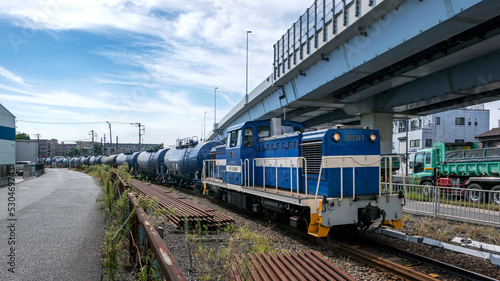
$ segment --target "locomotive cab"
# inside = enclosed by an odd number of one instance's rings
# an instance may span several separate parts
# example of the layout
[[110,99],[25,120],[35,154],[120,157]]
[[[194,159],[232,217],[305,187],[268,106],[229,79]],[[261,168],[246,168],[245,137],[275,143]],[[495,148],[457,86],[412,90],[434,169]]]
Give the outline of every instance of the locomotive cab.
[[276,157],[274,148],[278,149],[278,145],[272,142],[282,136],[286,136],[292,134],[297,134],[303,132],[304,128],[303,124],[295,122],[285,121],[278,119],[270,119],[272,120],[252,121],[230,127],[227,134],[227,139],[225,148],[220,148],[217,154],[218,158],[226,161],[225,169],[222,173],[222,180],[230,184],[244,186],[250,186],[254,185],[254,163],[255,159],[273,156]]

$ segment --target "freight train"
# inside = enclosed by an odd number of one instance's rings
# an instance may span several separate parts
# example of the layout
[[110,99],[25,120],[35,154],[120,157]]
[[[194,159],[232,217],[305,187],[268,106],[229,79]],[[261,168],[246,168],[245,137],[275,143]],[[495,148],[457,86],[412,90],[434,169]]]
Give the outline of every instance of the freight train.
[[[385,156],[381,156],[379,134],[378,130],[356,127],[338,127],[311,132],[304,132],[304,124],[274,118],[270,120],[250,121],[228,128],[225,143],[215,141],[201,142],[194,138],[178,139],[174,147],[153,151],[130,154],[103,156],[99,163],[111,165],[126,163],[139,175],[184,187],[194,187],[196,191],[227,202],[253,213],[266,215],[276,219],[280,219],[299,229],[303,229],[313,236],[322,237],[327,236],[332,226],[355,225],[364,230],[376,221],[402,228],[402,207],[404,203],[404,194],[394,192],[390,183],[386,185],[381,184],[381,164]],[[74,163],[91,163],[78,158]]]

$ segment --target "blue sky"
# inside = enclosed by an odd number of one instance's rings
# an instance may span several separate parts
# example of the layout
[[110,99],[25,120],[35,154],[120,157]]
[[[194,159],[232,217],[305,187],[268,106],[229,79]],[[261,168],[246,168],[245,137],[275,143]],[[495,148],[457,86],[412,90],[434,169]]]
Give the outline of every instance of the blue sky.
[[313,1],[290,0],[268,1],[238,1],[216,0],[167,1],[161,0],[133,1],[117,0],[99,1],[41,0],[37,1],[1,1],[0,10],[0,102],[17,117],[17,131],[32,134],[41,134],[41,138],[56,138],[62,141],[86,140],[90,130],[96,130],[99,138],[110,135],[107,123],[77,124],[48,124],[23,121],[71,123],[113,121],[112,129],[113,139],[118,136],[120,142],[137,142],[138,136],[137,128],[127,123],[141,122],[146,128],[143,142],[173,144],[178,137],[200,136],[206,115],[206,134],[212,129],[213,119],[214,88],[217,87],[217,118],[218,122],[245,94],[245,59],[247,30],[253,31],[249,36],[249,90],[253,89],[272,72],[273,45]]
[[[154,0],[89,0],[85,1],[65,0],[33,0],[29,1],[0,1],[0,102],[17,117],[17,131],[32,134],[41,134],[41,138],[56,138],[62,141],[89,140],[89,131],[96,131],[99,139],[109,135],[108,125],[102,121],[122,122],[112,124],[113,139],[118,136],[120,142],[137,142],[138,136],[137,128],[129,124],[139,122],[145,125],[144,143],[174,144],[177,137],[200,136],[204,130],[208,135],[213,123],[214,88],[217,87],[217,122],[244,97],[245,89],[245,59],[247,30],[253,31],[249,36],[249,92],[272,73],[273,45],[313,2],[301,0],[250,1],[234,0],[192,0],[188,1]],[[490,128],[497,125],[499,102],[486,106],[492,110]],[[88,122],[92,124],[57,124],[35,123],[25,121],[68,123]],[[206,115],[206,129],[202,129]]]

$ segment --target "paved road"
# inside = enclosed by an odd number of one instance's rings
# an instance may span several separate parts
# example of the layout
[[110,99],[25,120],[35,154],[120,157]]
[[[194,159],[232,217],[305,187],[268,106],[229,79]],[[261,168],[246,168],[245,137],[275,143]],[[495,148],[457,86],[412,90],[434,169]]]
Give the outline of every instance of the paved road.
[[[8,187],[0,187],[0,280],[101,280],[100,246],[103,238],[104,216],[97,207],[96,200],[102,189],[93,178],[87,175],[65,169],[46,169],[46,173],[39,178],[27,180],[16,185],[15,201],[16,207],[15,217],[16,221],[9,221],[8,202]],[[8,263],[12,253],[10,247],[15,247],[15,273],[8,272],[12,267]],[[9,245],[9,239],[11,235],[15,235],[15,246]],[[8,228],[15,222],[15,230]]]

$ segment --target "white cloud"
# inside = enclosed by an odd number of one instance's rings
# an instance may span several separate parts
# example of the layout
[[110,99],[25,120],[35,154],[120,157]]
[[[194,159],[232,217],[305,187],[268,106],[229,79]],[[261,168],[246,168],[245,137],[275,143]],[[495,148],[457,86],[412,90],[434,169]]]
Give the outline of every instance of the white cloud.
[[26,85],[22,78],[15,74],[2,67],[0,67],[0,75],[10,80],[20,84]]
[[[112,73],[106,73],[96,70],[87,77],[88,84],[71,89],[60,86],[43,87],[41,82],[37,89],[25,90],[0,84],[1,88],[18,94],[0,94],[0,99],[19,109],[22,115],[24,105],[29,105],[31,117],[38,114],[42,120],[52,121],[59,116],[70,116],[86,120],[113,120],[125,122],[143,122],[146,126],[145,141],[175,144],[175,138],[199,134],[207,110],[206,133],[210,133],[213,122],[213,104],[204,104],[200,101],[212,96],[214,87],[219,87],[217,114],[219,120],[238,102],[242,99],[245,91],[245,58],[247,29],[252,31],[249,37],[249,92],[272,72],[273,45],[313,2],[300,0],[255,1],[199,0],[184,1],[170,0],[34,0],[30,1],[0,1],[0,17],[8,20],[12,24],[29,29],[52,31],[68,31],[77,30],[104,35],[110,39],[106,45],[96,44],[89,52],[103,56],[124,67]],[[83,129],[84,134],[70,133],[71,129],[64,127],[68,132],[67,136],[51,136],[66,140],[85,138],[91,127]],[[116,125],[117,135],[134,137],[129,125],[122,128]],[[1,75],[20,83],[25,81],[9,72]],[[106,131],[106,124],[97,129],[102,136]],[[115,89],[127,87],[134,88],[125,92]],[[35,39],[27,44],[36,44]]]

